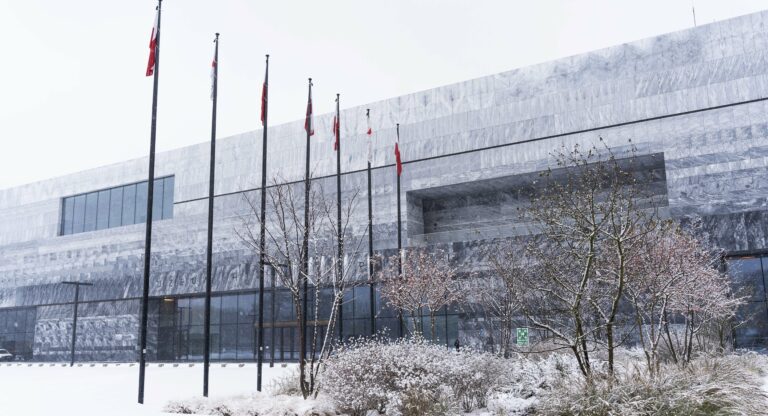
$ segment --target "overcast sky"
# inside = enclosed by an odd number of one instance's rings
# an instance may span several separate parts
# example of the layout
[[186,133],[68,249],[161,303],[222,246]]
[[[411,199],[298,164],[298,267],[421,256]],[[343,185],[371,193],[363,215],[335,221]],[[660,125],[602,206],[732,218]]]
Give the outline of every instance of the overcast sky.
[[[341,93],[342,107],[349,107],[686,28],[693,26],[692,0],[328,0],[324,1],[164,0],[163,6],[161,67],[157,146],[162,151],[205,141],[210,137],[209,75],[214,33],[220,32],[218,137],[223,137],[259,128],[260,89],[264,72],[264,53],[270,53],[270,125],[301,119],[306,107],[306,77],[313,76],[315,113],[332,112],[334,93]],[[144,77],[156,1],[149,0],[0,0],[0,35],[4,41],[0,71],[0,189],[142,156],[148,154],[152,87],[151,77]],[[768,8],[765,0],[695,0],[696,19],[699,25]]]

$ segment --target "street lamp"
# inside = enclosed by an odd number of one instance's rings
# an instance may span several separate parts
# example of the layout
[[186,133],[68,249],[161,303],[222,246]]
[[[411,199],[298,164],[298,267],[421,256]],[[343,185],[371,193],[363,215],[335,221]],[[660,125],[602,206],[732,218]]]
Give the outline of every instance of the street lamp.
[[78,310],[79,294],[80,286],[93,286],[92,283],[81,282],[67,281],[63,281],[62,284],[69,285],[74,285],[75,289],[73,320],[73,325],[71,345],[71,368],[74,364],[75,358],[75,347],[77,327]]

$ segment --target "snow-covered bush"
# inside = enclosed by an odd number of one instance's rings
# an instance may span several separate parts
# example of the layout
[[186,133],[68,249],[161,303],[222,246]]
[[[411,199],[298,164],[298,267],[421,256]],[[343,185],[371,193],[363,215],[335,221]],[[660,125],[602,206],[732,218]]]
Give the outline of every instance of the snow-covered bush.
[[299,370],[297,367],[293,366],[288,372],[273,379],[268,387],[270,394],[274,395],[301,396],[301,389],[298,382],[299,378]]
[[617,371],[615,379],[598,375],[588,384],[576,373],[561,373],[553,385],[553,389],[541,399],[535,414],[550,415],[624,415],[628,416],[673,415],[750,415],[765,414],[768,407],[768,392],[762,389],[764,378],[768,370],[768,358],[753,354],[704,357],[693,359],[686,367],[670,364],[662,365],[655,376],[648,372],[641,361],[637,360],[635,366],[627,365],[623,371]]
[[469,350],[459,352],[418,339],[392,341],[381,339],[355,340],[340,348],[327,362],[322,378],[322,391],[337,403],[339,410],[354,415],[365,415],[368,410],[385,411],[389,415],[445,415],[458,413],[458,407],[467,412],[477,407],[485,407],[489,393],[496,387],[507,366],[505,361],[490,354]]
[[296,396],[276,395],[275,396],[259,393],[254,394],[212,399],[200,398],[193,398],[181,401],[169,402],[162,411],[169,413],[174,413],[219,416],[261,416],[265,415],[276,416],[330,416],[339,414],[331,402],[322,398],[305,400],[300,395]]

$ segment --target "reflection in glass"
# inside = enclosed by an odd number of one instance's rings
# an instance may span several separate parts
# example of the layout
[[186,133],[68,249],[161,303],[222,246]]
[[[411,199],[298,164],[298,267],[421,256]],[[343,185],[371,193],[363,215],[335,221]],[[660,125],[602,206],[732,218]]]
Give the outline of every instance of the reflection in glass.
[[96,229],[100,230],[108,228],[109,224],[110,195],[110,190],[106,190],[98,192],[97,213]]
[[131,225],[135,223],[136,197],[136,185],[128,185],[123,188],[123,195],[122,218],[122,225]]
[[85,216],[85,209],[86,195],[80,195],[75,197],[74,198],[74,206],[73,229],[73,233],[78,233],[84,231]]
[[110,190],[110,199],[109,218],[109,222],[108,226],[111,228],[120,226],[122,218],[123,194],[123,187],[118,187]]
[[142,223],[146,222],[147,207],[148,191],[148,186],[146,182],[136,184],[136,204],[135,219],[135,223]]

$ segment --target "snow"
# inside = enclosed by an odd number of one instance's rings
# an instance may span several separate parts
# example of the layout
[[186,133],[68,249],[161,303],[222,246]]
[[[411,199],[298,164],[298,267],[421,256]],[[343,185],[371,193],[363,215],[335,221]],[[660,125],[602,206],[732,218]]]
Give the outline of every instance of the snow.
[[[49,416],[148,416],[167,415],[162,410],[168,401],[202,397],[203,367],[199,362],[192,367],[187,364],[180,364],[175,368],[171,363],[161,367],[153,363],[146,370],[145,405],[137,404],[139,370],[137,365],[121,364],[102,364],[68,367],[34,364],[15,364],[10,365],[0,364],[0,415]],[[230,363],[223,367],[220,363],[210,367],[209,395],[212,399],[255,392],[257,371],[256,364],[239,365]],[[278,365],[271,369],[266,364],[263,368],[263,389],[267,388],[272,380],[290,371],[290,366],[285,368]]]

